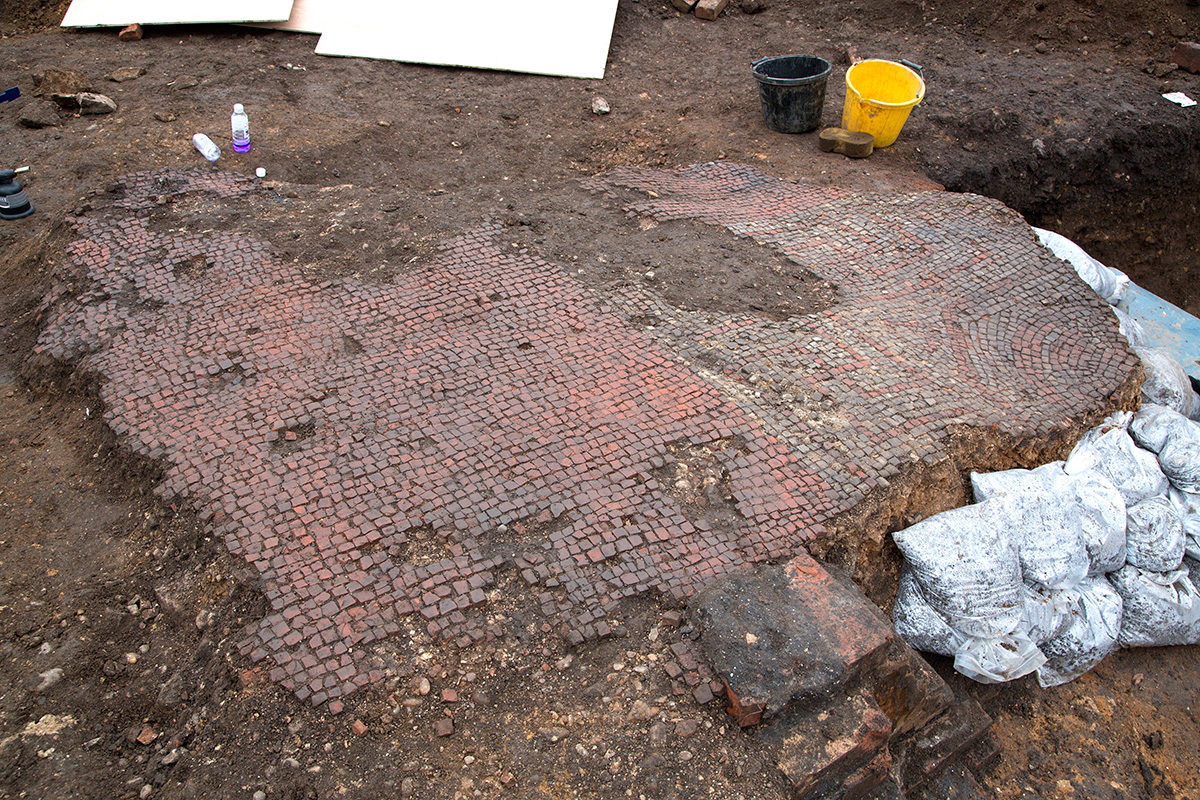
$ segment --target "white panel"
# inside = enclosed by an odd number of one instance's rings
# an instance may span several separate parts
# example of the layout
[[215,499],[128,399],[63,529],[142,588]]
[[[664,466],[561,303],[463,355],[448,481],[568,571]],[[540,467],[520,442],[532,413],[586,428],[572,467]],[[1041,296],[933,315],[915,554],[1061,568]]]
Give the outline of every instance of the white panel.
[[343,0],[294,0],[290,16],[286,22],[263,23],[261,27],[305,33],[321,33],[330,25],[328,20],[345,15],[345,4]]
[[457,0],[451,3],[423,2],[397,2],[378,4],[371,0],[343,0],[341,13],[324,32],[316,47],[317,54],[377,58],[429,64],[472,67],[585,78],[603,78],[618,0]]
[[63,27],[125,26],[133,23],[150,24],[217,23],[238,22],[287,21],[291,10],[292,0],[154,0],[74,0],[61,23]]

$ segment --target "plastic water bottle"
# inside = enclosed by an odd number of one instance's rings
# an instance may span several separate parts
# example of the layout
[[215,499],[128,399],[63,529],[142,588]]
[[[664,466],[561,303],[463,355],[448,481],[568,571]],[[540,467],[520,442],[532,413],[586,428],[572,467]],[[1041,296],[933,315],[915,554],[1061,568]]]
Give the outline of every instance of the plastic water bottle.
[[248,117],[244,111],[243,105],[239,103],[233,105],[233,113],[231,117],[231,123],[233,148],[235,152],[242,153],[247,152],[251,149]]
[[221,152],[218,146],[206,135],[202,133],[197,133],[192,137],[192,141],[197,150],[210,162],[215,162],[220,158]]

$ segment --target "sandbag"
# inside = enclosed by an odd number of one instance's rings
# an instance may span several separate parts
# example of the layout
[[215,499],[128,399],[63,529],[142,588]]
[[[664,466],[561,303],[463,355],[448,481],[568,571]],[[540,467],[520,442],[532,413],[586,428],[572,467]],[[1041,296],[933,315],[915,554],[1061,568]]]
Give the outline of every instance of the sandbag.
[[1200,416],[1200,399],[1193,389],[1186,373],[1170,354],[1165,351],[1153,348],[1140,347],[1134,349],[1141,360],[1146,374],[1141,390],[1142,396],[1148,402],[1169,407],[1184,416],[1194,419]]
[[1043,644],[1040,648],[1046,657],[1046,663],[1038,669],[1038,682],[1045,689],[1068,682],[1090,670],[1118,646],[1122,617],[1123,600],[1105,578],[1090,577],[1080,584],[1078,600],[1068,617],[1067,623],[1057,636]]
[[1051,231],[1034,227],[1040,242],[1059,258],[1069,263],[1077,273],[1093,290],[1110,304],[1115,305],[1123,299],[1131,280],[1121,271],[1108,267],[1092,257],[1070,239]]
[[1116,486],[1106,477],[1097,471],[1089,471],[1072,477],[1071,488],[1078,506],[1081,534],[1089,559],[1089,575],[1098,575],[1119,569],[1125,563],[1127,511],[1127,506]]
[[893,534],[893,539],[908,562],[925,600],[953,628],[968,637],[995,638],[1011,633],[1020,623],[1023,605],[1020,561],[1015,547],[1004,531],[982,517],[979,504],[943,512]]
[[1200,425],[1189,420],[1172,408],[1152,403],[1145,403],[1130,421],[1128,428],[1130,434],[1138,446],[1155,453],[1160,453],[1168,443],[1181,439],[1195,442],[1200,447]]
[[1046,657],[1024,630],[1019,629],[1005,636],[993,639],[968,638],[955,655],[954,666],[955,670],[981,683],[1000,683],[1014,680],[1034,672],[1045,663]]
[[1149,498],[1129,507],[1127,514],[1126,549],[1126,559],[1127,563],[1145,570],[1165,572],[1179,568],[1185,549],[1185,535],[1181,519],[1174,505],[1164,496]]
[[1200,560],[1190,557],[1185,556],[1182,567],[1187,571],[1189,579],[1192,583],[1194,587],[1200,589]]
[[1185,540],[1184,544],[1185,554],[1194,559],[1200,559],[1200,494],[1187,493],[1173,487],[1169,492],[1168,498],[1179,517],[1184,531]]
[[[1099,574],[1117,569],[1124,564],[1126,509],[1125,502],[1111,481],[1095,470],[1077,475],[1066,475],[1062,468],[1065,462],[1055,461],[1030,470],[1016,469],[987,473],[972,472],[970,476],[975,500],[981,502],[1003,495],[1017,496],[1052,495],[1052,502],[1077,520],[1089,565],[1087,574]],[[1022,541],[1014,540],[1020,552]]]
[[893,613],[893,621],[896,632],[903,640],[916,649],[949,657],[953,656],[967,638],[953,630],[947,623],[926,601],[910,567],[905,566],[899,582]]
[[1022,624],[1023,628],[1034,643],[1040,645],[1056,637],[1062,630],[1066,624],[1072,611],[1079,599],[1078,588],[1055,590],[1047,590],[1040,587],[1027,585],[1024,589],[1025,600]]
[[1124,610],[1119,637],[1120,644],[1125,647],[1158,646],[1193,644],[1200,640],[1200,598],[1184,567],[1164,573],[1142,570],[1130,564],[1109,576],[1113,586],[1122,599]]
[[1145,330],[1139,321],[1120,309],[1114,306],[1113,311],[1118,321],[1119,332],[1131,347],[1140,347],[1145,345],[1147,340]]
[[1126,430],[1121,426],[1105,425],[1088,432],[1070,453],[1063,470],[1070,475],[1077,475],[1093,470],[1100,472],[1114,484],[1127,505],[1133,505],[1149,497],[1165,494],[1169,484],[1153,453],[1138,448]]
[[1044,491],[1057,485],[1067,477],[1062,469],[1065,461],[1054,461],[1031,470],[1023,469],[1012,469],[987,473],[970,472],[970,479],[975,500],[981,503],[996,495],[1003,494],[1026,494],[1032,491]]
[[[1159,453],[1158,458],[1160,467],[1174,487],[1185,492],[1200,493],[1200,436],[1177,435],[1170,439]],[[1196,425],[1189,421],[1188,427]]]
[[1023,580],[1050,589],[1074,587],[1088,574],[1090,563],[1081,532],[1079,507],[1066,485],[1065,475],[1061,488],[1053,486],[1027,489],[1024,493],[998,494],[979,506],[981,516],[986,522],[1005,532],[1016,547]]

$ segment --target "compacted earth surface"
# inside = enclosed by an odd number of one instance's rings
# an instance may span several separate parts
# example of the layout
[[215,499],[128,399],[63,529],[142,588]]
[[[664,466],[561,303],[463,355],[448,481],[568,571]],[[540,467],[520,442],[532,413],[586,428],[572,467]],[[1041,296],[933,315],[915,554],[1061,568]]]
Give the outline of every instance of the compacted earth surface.
[[[25,96],[0,108],[2,166],[22,166],[35,215],[0,225],[0,795],[19,797],[786,797],[788,788],[759,741],[731,725],[682,604],[710,579],[808,548],[889,609],[899,560],[886,533],[967,500],[965,471],[1030,465],[1059,456],[1105,410],[1134,402],[1138,369],[1107,312],[1063,265],[1040,252],[1019,216],[1070,235],[1145,286],[1195,312],[1200,115],[1161,100],[1163,90],[1200,95],[1200,79],[1169,64],[1174,41],[1200,36],[1200,11],[1180,1],[1124,6],[1071,3],[746,4],[709,23],[645,0],[620,3],[606,79],[585,81],[314,57],[314,37],[231,27],[149,29],[141,42],[54,28],[64,3],[9,3],[0,12],[0,82]],[[1121,652],[1067,687],[970,685],[939,659],[933,666],[991,713],[1000,754],[978,776],[994,797],[1200,797],[1196,647]],[[824,118],[836,123],[851,55],[921,61],[930,90],[895,146],[860,162],[817,151],[815,136],[774,134],[762,125],[749,60],[795,51],[834,61]],[[103,92],[118,102],[116,113],[78,116],[38,96],[58,90]],[[234,101],[250,111],[254,150],[232,153],[226,119]],[[201,160],[188,139],[204,130],[225,152],[216,166]],[[590,113],[597,95],[613,112]]]

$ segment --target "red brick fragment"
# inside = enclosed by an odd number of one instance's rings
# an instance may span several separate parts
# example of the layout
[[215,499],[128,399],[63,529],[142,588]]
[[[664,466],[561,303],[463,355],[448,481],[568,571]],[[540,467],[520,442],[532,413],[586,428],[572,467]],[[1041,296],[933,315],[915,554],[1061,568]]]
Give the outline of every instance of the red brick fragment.
[[454,730],[453,720],[449,717],[445,717],[440,719],[435,723],[434,728],[435,734],[440,737],[446,737],[451,735]]
[[1180,42],[1175,45],[1172,54],[1172,60],[1177,66],[1186,71],[1193,73],[1200,73],[1200,43],[1194,42]]
[[361,736],[366,734],[368,729],[365,723],[360,719],[356,719],[351,726],[351,731],[356,735]]
[[143,38],[143,27],[139,24],[135,23],[122,28],[118,33],[118,40],[126,42],[139,40]]

